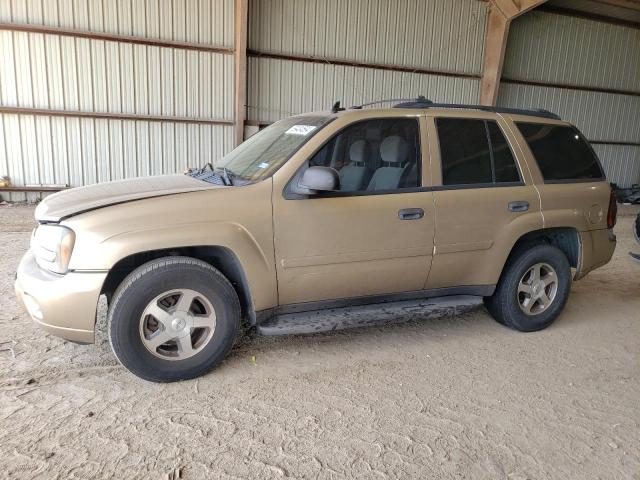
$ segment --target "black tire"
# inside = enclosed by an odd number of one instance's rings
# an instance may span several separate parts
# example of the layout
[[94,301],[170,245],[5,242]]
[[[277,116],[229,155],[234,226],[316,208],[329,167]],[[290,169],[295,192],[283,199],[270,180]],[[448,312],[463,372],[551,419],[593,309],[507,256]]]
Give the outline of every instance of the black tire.
[[[188,379],[200,376],[217,366],[226,356],[234,344],[240,330],[241,309],[237,295],[232,285],[217,269],[202,261],[187,257],[174,256],[157,259],[142,265],[126,277],[115,292],[108,314],[108,335],[113,352],[121,364],[134,374],[146,380],[157,382],[169,382]],[[194,290],[203,295],[214,307],[216,316],[215,330],[209,342],[194,356],[180,360],[166,360],[151,353],[144,345],[140,333],[140,319],[147,305],[157,296],[169,290],[182,288]]]
[[[516,330],[524,332],[532,332],[546,328],[559,316],[565,305],[571,288],[571,271],[569,263],[564,253],[556,247],[546,244],[535,244],[521,247],[511,255],[505,267],[493,296],[485,298],[485,304],[491,315],[500,323]],[[518,303],[518,284],[528,270],[537,263],[545,263],[551,266],[556,272],[558,283],[555,297],[547,309],[535,315],[526,315]]]

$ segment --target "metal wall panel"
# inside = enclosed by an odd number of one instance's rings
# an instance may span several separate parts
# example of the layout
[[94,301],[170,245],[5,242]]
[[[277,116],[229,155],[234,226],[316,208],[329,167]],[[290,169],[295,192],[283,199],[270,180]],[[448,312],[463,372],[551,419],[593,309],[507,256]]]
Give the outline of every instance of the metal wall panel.
[[640,138],[640,97],[589,91],[582,91],[563,88],[558,88],[502,83],[499,92],[498,104],[503,106],[540,108],[544,108],[558,114],[564,119],[574,123],[585,135],[590,140],[629,142],[638,142]]
[[[640,97],[556,88],[502,83],[497,104],[506,106],[540,108],[544,108],[559,114],[562,118],[575,124],[590,141],[637,142],[640,138]],[[599,156],[609,180],[625,186],[640,182],[640,146],[626,145],[596,145],[593,146]]]
[[[76,186],[139,176],[175,173],[183,171],[187,166],[195,166],[210,162],[214,163],[233,147],[233,127],[227,126],[165,122],[58,117],[54,116],[2,114],[0,120],[0,173],[9,175],[15,185],[44,184],[67,184]],[[12,201],[35,200],[40,195],[16,193],[10,195]]]
[[248,99],[247,112],[249,121],[261,123],[270,123],[290,115],[318,110],[329,110],[336,100],[341,100],[343,105],[349,106],[386,98],[415,98],[420,93],[437,102],[479,103],[479,80],[402,72],[369,68],[334,65],[265,58],[248,58]]
[[[171,121],[173,117],[209,121],[213,120],[234,121],[234,56],[209,51],[164,47],[120,41],[109,41],[54,34],[0,30],[0,106],[123,115],[144,115],[169,117],[163,121],[92,118],[24,113],[0,113],[0,175],[8,175],[14,185],[43,184],[67,184],[75,186],[142,175],[180,172],[187,166],[216,161],[233,147],[233,126]],[[233,47],[233,0],[0,0],[0,22],[49,26],[76,30],[200,44],[210,47]],[[41,194],[10,194],[12,200],[36,200]]]
[[516,19],[511,26],[504,65],[503,76],[507,78],[624,90],[640,92],[640,31],[633,28],[568,16],[541,12],[532,12]]
[[234,25],[233,18],[234,0],[46,0],[0,0],[0,22],[41,25],[88,31],[176,41],[200,43],[212,46],[221,46],[232,47],[234,39]]
[[0,31],[0,50],[5,55],[0,67],[0,105],[7,106],[134,114],[178,116],[233,121],[234,56],[202,51],[196,51],[44,34],[7,31]]
[[624,143],[640,143],[640,96],[575,89],[574,87],[640,92],[640,31],[628,27],[569,16],[540,12],[532,12],[515,20],[511,26],[503,73],[504,78],[562,85],[567,88],[546,87],[502,82],[497,103],[504,106],[546,108],[578,126],[589,140],[623,143],[617,145],[594,145],[609,179],[624,187],[640,181],[640,147]]
[[265,52],[309,56],[441,70],[458,73],[481,74],[485,28],[488,3],[471,0],[250,0],[248,48]]
[[608,180],[617,184],[622,187],[628,187],[634,184],[640,183],[640,146],[624,145],[593,145],[594,149],[598,155],[603,165]]

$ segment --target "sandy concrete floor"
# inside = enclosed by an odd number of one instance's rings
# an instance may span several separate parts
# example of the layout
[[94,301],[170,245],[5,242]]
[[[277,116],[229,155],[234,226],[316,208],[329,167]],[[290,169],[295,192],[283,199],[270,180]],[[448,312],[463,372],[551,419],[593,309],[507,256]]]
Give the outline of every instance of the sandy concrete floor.
[[[16,265],[27,247],[33,212],[29,207],[0,207],[0,342],[14,351],[0,351],[0,477],[23,478],[213,478],[379,478],[640,479],[640,266],[627,257],[628,250],[640,251],[631,236],[631,217],[621,218],[616,229],[620,242],[613,262],[575,284],[565,312],[553,326],[539,333],[521,334],[502,327],[481,310],[459,317],[303,337],[244,339],[221,368],[198,380],[163,386],[140,381],[117,364],[102,333],[95,346],[78,346],[43,334],[30,322],[13,297],[13,278]],[[104,328],[104,308],[97,325]]]

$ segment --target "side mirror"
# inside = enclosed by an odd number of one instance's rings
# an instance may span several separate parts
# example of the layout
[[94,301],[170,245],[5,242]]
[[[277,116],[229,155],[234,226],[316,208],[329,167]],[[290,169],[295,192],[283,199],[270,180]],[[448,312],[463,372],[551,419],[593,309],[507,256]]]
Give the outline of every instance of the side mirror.
[[339,190],[340,186],[339,176],[337,171],[331,167],[311,166],[305,170],[297,185],[294,189],[294,193],[306,195],[312,195],[322,191],[335,191]]

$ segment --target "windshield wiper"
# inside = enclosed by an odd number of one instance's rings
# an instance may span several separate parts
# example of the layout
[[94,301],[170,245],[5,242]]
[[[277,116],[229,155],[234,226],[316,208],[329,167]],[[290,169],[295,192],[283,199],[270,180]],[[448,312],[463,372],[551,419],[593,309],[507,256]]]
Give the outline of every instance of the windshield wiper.
[[223,176],[222,177],[224,180],[226,185],[228,186],[232,186],[233,184],[233,183],[226,168],[227,167],[222,167]]
[[225,167],[220,167],[215,169],[211,163],[208,163],[200,168],[192,168],[185,172],[185,174],[190,176],[213,184],[229,186],[244,185],[248,184],[252,182],[240,175],[239,175]]
[[198,169],[191,169],[185,173],[194,178],[214,184],[221,185],[230,185],[230,180],[227,174],[226,178],[218,172],[215,171],[213,165],[210,163],[208,163],[202,167]]

